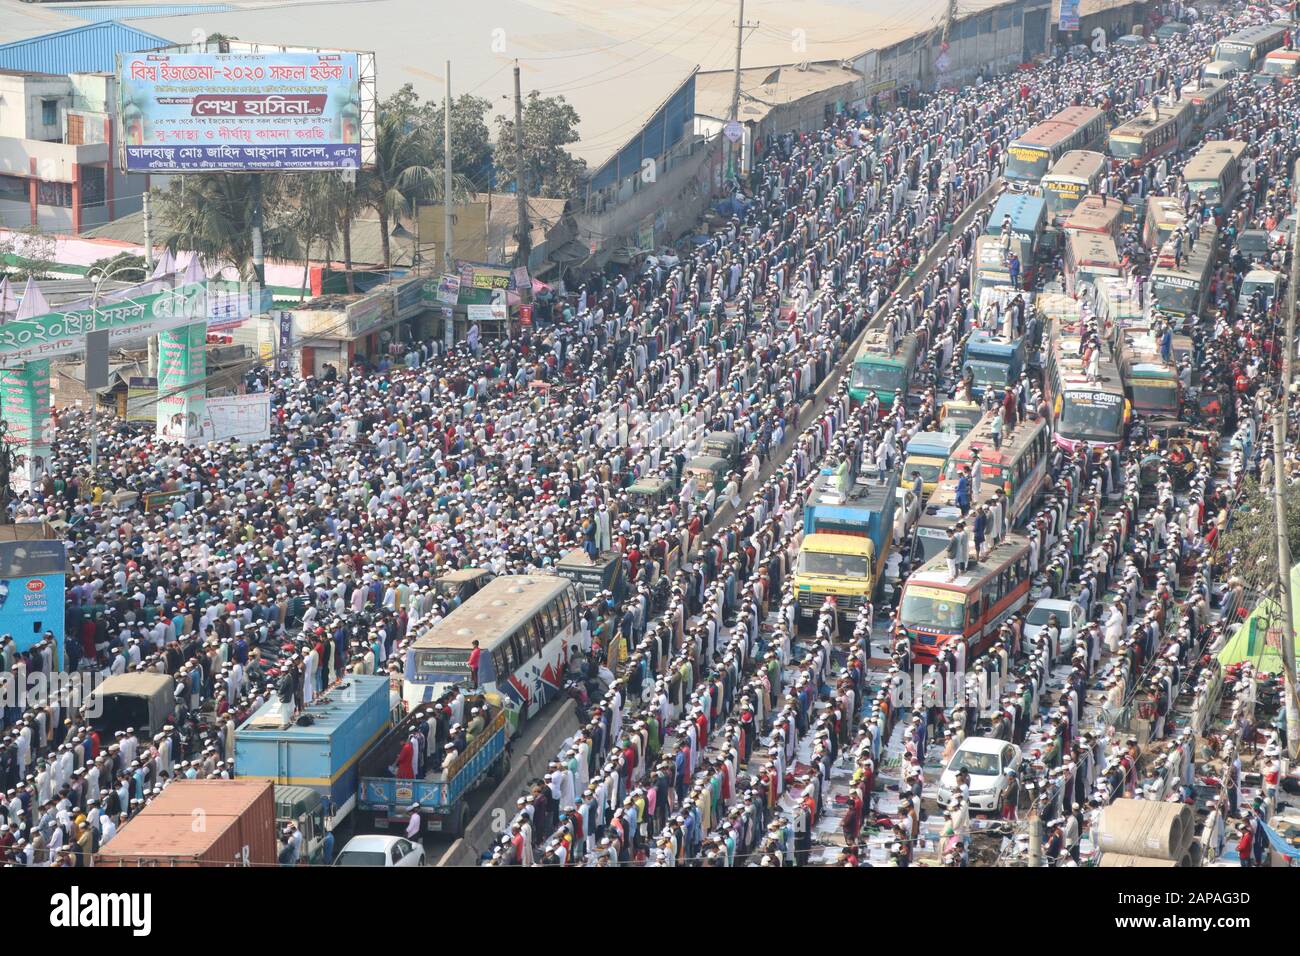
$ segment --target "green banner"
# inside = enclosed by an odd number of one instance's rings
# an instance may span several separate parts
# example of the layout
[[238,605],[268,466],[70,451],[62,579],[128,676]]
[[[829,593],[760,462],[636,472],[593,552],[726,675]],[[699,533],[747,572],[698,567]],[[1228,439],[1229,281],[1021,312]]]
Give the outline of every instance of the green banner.
[[48,428],[50,424],[50,360],[37,360],[18,367],[0,370],[0,415],[8,424],[7,440],[24,460],[12,476],[15,489],[20,491],[27,490],[44,472],[50,456]]
[[204,283],[191,283],[157,293],[139,296],[127,300],[106,302],[96,308],[49,313],[30,320],[8,322],[0,326],[0,364],[6,367],[83,350],[86,334],[95,331],[109,331],[110,346],[145,337],[196,322],[207,322],[206,290]]
[[188,442],[201,440],[206,390],[206,321],[163,332],[159,335],[157,426],[156,433],[159,437]]

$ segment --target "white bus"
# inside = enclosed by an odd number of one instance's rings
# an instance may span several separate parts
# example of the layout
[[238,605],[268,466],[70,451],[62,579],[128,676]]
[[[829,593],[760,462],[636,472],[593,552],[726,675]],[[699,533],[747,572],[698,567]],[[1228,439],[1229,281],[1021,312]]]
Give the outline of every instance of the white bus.
[[572,646],[576,643],[578,601],[573,582],[556,574],[505,575],[494,579],[413,642],[406,656],[402,697],[409,704],[437,700],[455,683],[466,689],[473,686],[469,662],[474,640],[479,642],[478,688],[499,694],[513,724],[518,727],[562,691],[563,675]]

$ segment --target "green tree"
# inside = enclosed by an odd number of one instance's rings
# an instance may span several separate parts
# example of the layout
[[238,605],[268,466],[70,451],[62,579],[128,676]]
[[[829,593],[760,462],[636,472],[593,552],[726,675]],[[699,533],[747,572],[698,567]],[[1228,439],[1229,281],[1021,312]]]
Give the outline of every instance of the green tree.
[[149,277],[144,256],[123,252],[113,256],[100,259],[94,262],[87,271],[87,278],[92,279],[111,275],[114,281],[141,282]]
[[292,218],[292,210],[284,203],[287,174],[253,174],[203,173],[176,177],[168,190],[159,194],[159,218],[164,228],[163,242],[171,251],[194,250],[211,264],[234,267],[243,280],[254,278],[252,230],[255,204],[254,175],[261,178],[263,218],[263,250],[265,256],[290,259],[299,258],[302,246],[287,220]]
[[[562,198],[574,198],[587,173],[586,161],[575,158],[563,147],[580,139],[577,129],[580,119],[574,108],[561,96],[543,97],[536,91],[531,91],[523,105],[524,188],[529,195]],[[497,180],[519,182],[519,166],[515,144],[514,118],[498,116],[497,121],[498,133],[494,156],[495,163],[501,174]]]
[[42,234],[37,226],[29,226],[13,233],[7,238],[0,242],[0,275],[7,275],[12,283],[24,283],[28,278],[47,279],[55,264],[56,243],[54,237]]
[[[379,220],[385,268],[391,268],[390,225],[414,213],[414,203],[420,199],[442,200],[443,174],[440,158],[435,155],[427,105],[415,106],[403,90],[382,104],[376,121],[374,166],[358,172],[356,188],[358,206],[375,210]],[[464,176],[453,175],[453,201],[466,202],[472,186]],[[344,239],[350,246],[350,236]]]
[[[1276,521],[1271,489],[1262,487],[1253,479],[1247,479],[1245,492],[1240,506],[1232,511],[1230,528],[1225,532],[1223,543],[1226,548],[1240,550],[1242,572],[1252,578],[1252,583],[1264,590],[1271,589],[1277,566]],[[1288,483],[1285,488],[1284,500],[1288,524],[1288,543],[1293,561],[1300,560],[1300,483]]]
[[349,205],[345,192],[351,189],[336,172],[308,172],[286,177],[285,186],[287,197],[292,201],[293,211],[286,214],[285,228],[291,230],[302,248],[303,274],[301,298],[306,298],[312,249],[324,247],[326,259],[333,259],[333,251],[341,230],[340,208]]
[[[473,182],[485,184],[493,153],[489,129],[486,119],[492,108],[491,100],[465,93],[451,102],[451,164],[453,172]],[[431,109],[430,116],[432,147],[439,164],[444,154],[444,104],[439,100]]]

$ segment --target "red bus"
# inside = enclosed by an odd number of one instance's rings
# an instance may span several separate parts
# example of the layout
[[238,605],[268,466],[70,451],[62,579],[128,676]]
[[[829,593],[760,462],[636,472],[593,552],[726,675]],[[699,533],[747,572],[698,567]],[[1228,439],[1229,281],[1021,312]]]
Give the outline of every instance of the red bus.
[[995,642],[1002,623],[1026,605],[1031,583],[1028,538],[1011,533],[994,547],[984,559],[950,580],[945,554],[939,553],[907,578],[903,587],[895,631],[908,637],[914,660],[919,663],[934,663],[947,643],[957,640],[966,642],[968,662]]

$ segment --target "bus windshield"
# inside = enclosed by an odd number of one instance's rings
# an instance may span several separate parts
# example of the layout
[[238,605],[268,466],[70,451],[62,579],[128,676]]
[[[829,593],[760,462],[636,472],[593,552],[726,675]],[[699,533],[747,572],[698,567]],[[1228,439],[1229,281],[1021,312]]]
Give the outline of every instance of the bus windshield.
[[1004,175],[1009,179],[1032,180],[1039,180],[1048,170],[1050,155],[1045,151],[1012,144],[1008,149],[1008,156]]
[[1067,393],[1064,398],[1062,411],[1059,422],[1059,430],[1068,437],[1079,439],[1113,440],[1120,435],[1122,419],[1122,403],[1118,396],[1099,393]]
[[1138,139],[1129,140],[1112,137],[1109,142],[1110,152],[1115,158],[1130,158],[1139,156],[1143,153],[1142,142]]
[[895,390],[902,386],[904,375],[903,369],[897,366],[860,363],[853,366],[853,386],[859,388],[875,388]]
[[914,590],[904,591],[900,614],[900,620],[904,626],[913,626],[933,630],[961,632],[965,613],[964,595],[954,592],[942,592],[935,589],[926,589],[926,593],[918,593]]
[[800,572],[806,574],[865,578],[869,575],[870,565],[867,557],[863,555],[844,554],[808,551],[801,551],[799,558]]
[[1215,50],[1215,59],[1229,62],[1240,69],[1247,71],[1251,69],[1251,51],[1249,47],[1220,43]]
[[1044,182],[1043,187],[1049,219],[1065,216],[1074,210],[1085,194],[1083,187],[1073,183],[1050,183]]
[[1270,75],[1276,75],[1295,76],[1297,64],[1292,60],[1270,60],[1266,59],[1261,72]]
[[1177,392],[1173,381],[1143,380],[1138,380],[1133,382],[1131,387],[1134,405],[1144,409],[1154,409],[1173,413],[1177,413]]
[[1218,202],[1222,197],[1220,186],[1218,180],[1193,180],[1186,183],[1188,189],[1194,194],[1199,196],[1207,202]]
[[1009,365],[988,361],[972,360],[966,366],[971,370],[974,384],[984,385],[1005,386],[1009,380]]
[[1198,310],[1199,299],[1199,283],[1185,279],[1177,280],[1179,284],[1175,285],[1158,275],[1152,277],[1152,295],[1156,308],[1183,314],[1190,314]]

